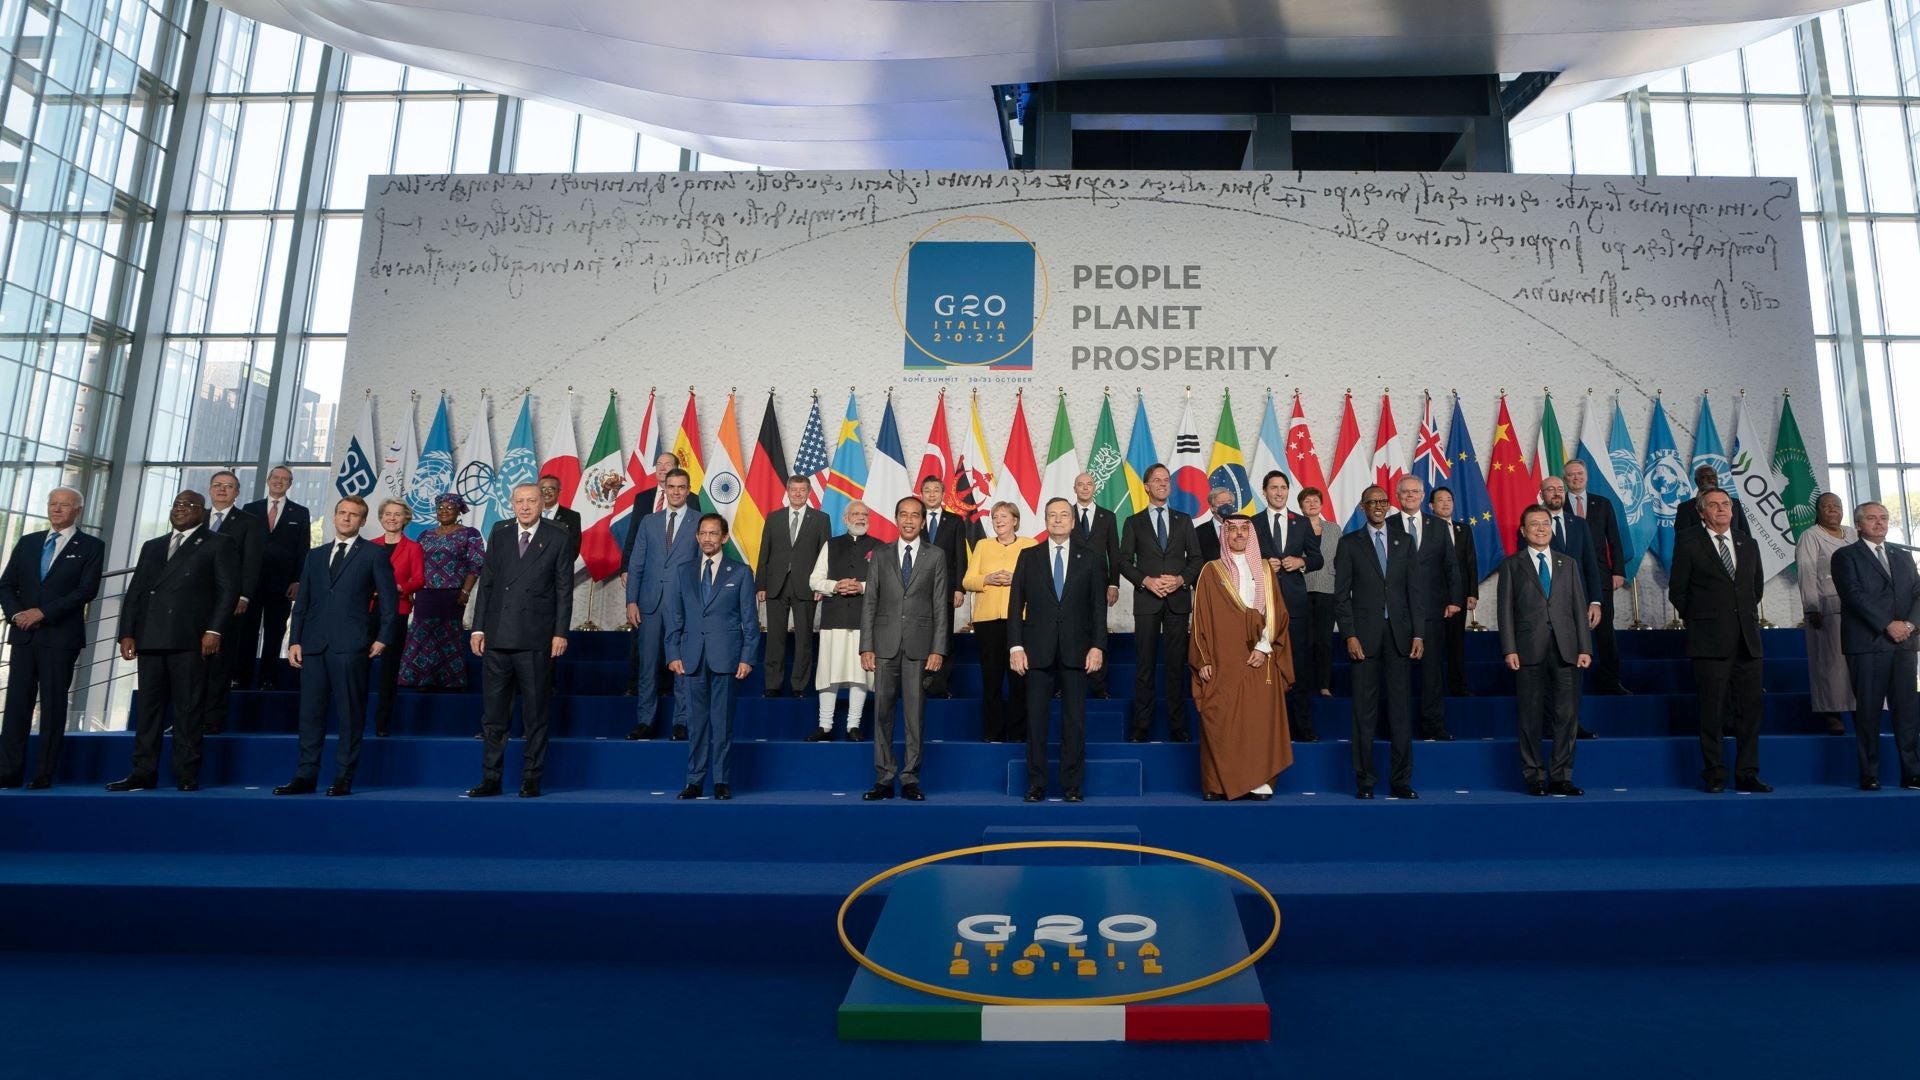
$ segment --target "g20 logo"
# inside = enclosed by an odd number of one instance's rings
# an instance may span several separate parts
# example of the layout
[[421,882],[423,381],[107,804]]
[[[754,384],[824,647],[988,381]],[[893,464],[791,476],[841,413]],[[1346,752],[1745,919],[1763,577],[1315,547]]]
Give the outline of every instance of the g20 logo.
[[991,319],[998,319],[1005,314],[1007,304],[1005,298],[997,294],[989,294],[984,297],[970,293],[957,297],[949,293],[935,298],[934,313],[943,317],[958,316],[971,319],[984,316]]
[[[894,311],[904,333],[904,366],[911,371],[974,368],[997,370],[1032,370],[1032,340],[1046,309],[1046,269],[1036,246],[1024,233],[1005,221],[980,215],[967,215],[939,221],[910,243],[897,268],[893,290]],[[955,239],[928,239],[940,229]]]

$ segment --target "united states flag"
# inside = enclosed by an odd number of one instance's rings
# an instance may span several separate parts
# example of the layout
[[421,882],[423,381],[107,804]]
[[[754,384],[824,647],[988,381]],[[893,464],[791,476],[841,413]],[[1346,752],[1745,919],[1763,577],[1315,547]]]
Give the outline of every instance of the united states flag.
[[817,396],[814,397],[801,442],[793,462],[794,474],[808,477],[810,483],[810,504],[816,508],[820,506],[830,462],[827,453]]

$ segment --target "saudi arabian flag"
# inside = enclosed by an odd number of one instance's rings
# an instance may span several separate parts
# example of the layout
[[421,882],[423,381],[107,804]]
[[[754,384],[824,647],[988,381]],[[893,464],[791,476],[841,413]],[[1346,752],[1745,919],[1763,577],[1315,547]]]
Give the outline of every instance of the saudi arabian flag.
[[1126,474],[1125,460],[1118,440],[1111,409],[1111,401],[1108,397],[1103,403],[1090,449],[1087,468],[1096,483],[1096,503],[1123,519],[1134,511]]
[[1773,469],[1786,481],[1781,497],[1789,515],[1792,536],[1796,540],[1815,523],[1815,507],[1822,490],[1809,458],[1788,397],[1783,397],[1782,410],[1777,431],[1772,459]]

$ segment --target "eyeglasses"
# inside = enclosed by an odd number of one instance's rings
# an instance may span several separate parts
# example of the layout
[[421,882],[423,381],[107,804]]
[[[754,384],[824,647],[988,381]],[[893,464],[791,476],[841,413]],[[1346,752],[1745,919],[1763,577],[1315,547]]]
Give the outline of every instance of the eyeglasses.
[[1391,505],[1391,500],[1384,498],[1372,498],[1363,500],[1363,505]]

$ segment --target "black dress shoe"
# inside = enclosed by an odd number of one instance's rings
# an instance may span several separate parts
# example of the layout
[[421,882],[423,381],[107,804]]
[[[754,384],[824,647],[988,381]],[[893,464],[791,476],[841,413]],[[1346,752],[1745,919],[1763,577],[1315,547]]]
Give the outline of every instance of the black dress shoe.
[[487,780],[466,791],[464,797],[473,798],[481,798],[498,796],[502,794],[502,786],[499,780]]
[[1757,777],[1745,779],[1737,779],[1735,783],[1736,791],[1748,793],[1769,793],[1774,790],[1772,786],[1762,781]]
[[1709,780],[1704,783],[1704,789],[1707,794],[1720,794],[1724,792],[1725,788],[1724,780]]
[[889,784],[877,784],[862,795],[863,801],[878,801],[892,799],[895,795],[893,785]]
[[0,778],[0,788],[20,788],[24,786],[25,781],[24,776],[13,776],[15,777]]
[[1423,733],[1421,737],[1422,741],[1447,742],[1456,741],[1455,736],[1449,731],[1443,728],[1436,731],[1428,732]]
[[700,798],[702,794],[702,786],[695,784],[689,784],[678,794],[677,798],[681,800],[692,800]]
[[1408,786],[1395,786],[1391,788],[1391,797],[1404,800],[1415,800],[1419,798],[1418,792]]
[[519,791],[519,798],[541,798],[542,792],[539,781],[523,781]]
[[376,737],[386,738],[390,736],[390,728],[382,726],[380,727],[376,727]]
[[1355,798],[1361,800],[1372,800],[1374,797],[1374,789],[1370,786],[1361,786],[1356,789]]
[[1067,789],[1064,793],[1064,802],[1077,803],[1083,802],[1083,794],[1077,789]]
[[852,727],[847,730],[847,740],[851,742],[862,742],[867,741],[868,736],[864,728]]
[[223,729],[221,725],[215,724],[209,724],[203,726],[201,734],[204,736],[221,734]]
[[1859,786],[1862,791],[1877,791],[1881,790],[1881,783],[1876,779],[1869,778],[1860,781]]
[[1827,734],[1832,735],[1844,736],[1848,733],[1844,722],[1836,716],[1827,718],[1825,725],[1825,730]]
[[1315,734],[1308,733],[1303,735],[1293,735],[1292,742],[1304,744],[1316,743],[1320,741],[1319,737]]
[[1565,797],[1579,797],[1584,795],[1584,790],[1567,781],[1558,781],[1550,784],[1547,791],[1551,795]]
[[[1902,789],[1913,790],[1920,790],[1920,776],[1914,777],[1903,777],[1900,785]],[[39,784],[38,779],[34,783]]]
[[901,785],[900,797],[910,801],[925,801],[925,796],[918,783],[910,783]]
[[326,795],[332,797],[350,796],[352,792],[352,782],[346,778],[335,779],[326,791]]
[[783,689],[777,688],[770,688],[763,691],[763,698],[770,699],[780,699],[789,696]]
[[1225,801],[1225,797],[1223,793],[1207,792],[1203,792],[1203,801]]
[[811,743],[832,741],[834,738],[833,730],[817,728],[805,737],[804,741]]
[[1250,792],[1246,797],[1255,801],[1270,801],[1273,797],[1273,793],[1269,792]]
[[1577,740],[1594,740],[1598,736],[1592,731],[1581,726],[1577,730],[1576,736]]
[[1170,741],[1176,743],[1189,743],[1193,741],[1193,735],[1188,731],[1182,730],[1171,733],[1169,737]]
[[177,791],[185,793],[199,792],[200,786],[197,780],[187,780],[179,782],[176,786]]
[[685,741],[689,738],[686,725],[675,725],[672,730],[671,738],[675,741]]
[[713,797],[717,800],[730,800],[732,797],[729,784],[717,783],[714,786],[714,792]]
[[1035,787],[1028,790],[1024,798],[1025,802],[1034,803],[1044,802],[1045,798],[1045,792],[1043,788]]
[[633,741],[649,740],[653,738],[653,733],[650,725],[636,725],[625,734],[625,740]]
[[1110,692],[1103,690],[1090,692],[1088,695],[1089,698],[1099,700],[1105,700],[1110,698]]
[[272,789],[272,793],[277,796],[283,795],[288,796],[312,794],[317,790],[316,780],[296,778]]
[[1548,793],[1548,789],[1546,784],[1538,782],[1528,782],[1527,787],[1527,795],[1535,797],[1545,797]]
[[129,776],[120,780],[112,782],[106,785],[106,790],[110,792],[122,792],[140,790],[151,790],[157,788],[157,778]]
[[50,777],[41,776],[33,779],[28,785],[28,790],[43,790],[51,788],[52,782]]
[[1129,733],[1125,740],[1130,743],[1145,743],[1149,741],[1149,736],[1145,733],[1134,733]]

